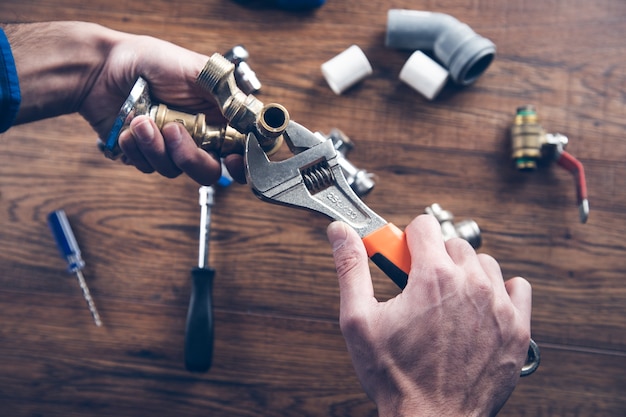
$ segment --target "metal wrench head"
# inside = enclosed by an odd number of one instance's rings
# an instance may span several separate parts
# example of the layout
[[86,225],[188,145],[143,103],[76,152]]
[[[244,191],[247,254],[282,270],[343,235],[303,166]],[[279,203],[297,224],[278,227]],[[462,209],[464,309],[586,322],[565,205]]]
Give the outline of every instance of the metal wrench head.
[[274,162],[270,160],[261,148],[255,135],[251,133],[247,137],[245,156],[245,165],[247,180],[253,191],[260,199],[278,204],[309,209],[326,215],[334,220],[342,220],[355,229],[359,235],[363,237],[385,225],[386,221],[379,216],[363,203],[350,187],[338,162],[336,150],[331,140],[324,140],[296,122],[290,121],[284,133],[284,138],[294,156],[286,160]]

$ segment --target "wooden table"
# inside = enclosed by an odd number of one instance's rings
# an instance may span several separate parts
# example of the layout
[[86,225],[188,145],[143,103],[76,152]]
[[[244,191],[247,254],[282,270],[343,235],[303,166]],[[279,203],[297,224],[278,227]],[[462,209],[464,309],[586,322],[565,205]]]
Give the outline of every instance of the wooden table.
[[[542,348],[542,363],[536,374],[521,380],[501,416],[622,416],[626,414],[626,158],[626,3],[620,0],[423,1],[380,1],[332,0],[315,12],[298,14],[266,8],[249,8],[227,0],[129,2],[113,0],[3,0],[0,11],[3,21],[90,20],[124,31],[157,36],[206,54],[225,51],[240,42],[251,52],[250,64],[264,84],[259,99],[285,104],[294,120],[321,132],[341,128],[356,144],[348,160],[376,175],[376,188],[363,200],[385,218],[402,227],[431,203],[439,203],[460,219],[473,218],[482,229],[482,249],[500,261],[505,276],[524,275],[533,285],[533,336]],[[96,135],[79,116],[72,115],[13,128],[0,138],[0,411],[1,416],[374,416],[377,411],[359,387],[338,326],[338,290],[323,216],[259,202],[246,186],[236,185],[216,190],[210,260],[217,271],[214,288],[215,334],[214,366],[207,374],[190,374],[183,367],[183,336],[190,289],[189,269],[196,264],[199,219],[198,186],[186,177],[170,180],[104,159],[95,146]],[[452,15],[497,44],[497,59],[475,84],[464,88],[448,85],[432,103],[398,80],[398,73],[411,53],[384,47],[387,11],[392,8],[431,10]],[[517,173],[510,160],[509,130],[518,105],[535,104],[545,130],[569,136],[568,150],[584,162],[592,210],[587,225],[579,223],[572,176],[554,164],[532,173]],[[84,272],[105,327],[94,326],[74,276],[66,274],[46,224],[46,214],[61,207],[68,213],[87,264]],[[373,75],[339,97],[329,90],[319,66],[354,43],[362,48],[374,68]],[[379,299],[391,298],[399,291],[379,270],[372,268]]]

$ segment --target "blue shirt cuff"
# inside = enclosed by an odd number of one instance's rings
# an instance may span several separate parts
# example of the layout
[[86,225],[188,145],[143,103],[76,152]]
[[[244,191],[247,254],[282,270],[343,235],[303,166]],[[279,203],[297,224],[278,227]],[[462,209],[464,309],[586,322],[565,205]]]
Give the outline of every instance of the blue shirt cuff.
[[3,30],[0,27],[0,134],[9,129],[13,124],[17,115],[21,101],[21,97],[17,72],[14,60],[9,42]]

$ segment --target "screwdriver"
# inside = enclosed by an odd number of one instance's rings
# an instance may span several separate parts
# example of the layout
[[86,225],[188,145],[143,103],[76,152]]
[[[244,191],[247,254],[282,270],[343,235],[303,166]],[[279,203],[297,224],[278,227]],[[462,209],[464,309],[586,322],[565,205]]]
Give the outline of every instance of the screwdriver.
[[68,265],[67,271],[72,274],[76,274],[82,292],[94,321],[97,326],[102,326],[101,320],[82,273],[85,263],[81,256],[81,252],[64,210],[58,210],[48,214],[48,223],[61,255],[66,261]]
[[184,356],[186,369],[191,372],[205,372],[211,367],[213,350],[213,323],[212,300],[212,287],[215,270],[209,266],[209,250],[211,215],[211,208],[214,203],[214,188],[210,186],[201,186],[199,190],[199,202],[201,209],[198,266],[192,269],[191,273],[192,279],[192,285],[186,325]]

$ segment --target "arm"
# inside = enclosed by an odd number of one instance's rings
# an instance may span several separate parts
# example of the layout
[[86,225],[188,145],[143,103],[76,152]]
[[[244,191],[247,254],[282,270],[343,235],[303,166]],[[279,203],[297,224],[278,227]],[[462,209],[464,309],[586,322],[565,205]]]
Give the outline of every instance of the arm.
[[[16,119],[16,124],[24,123],[79,111],[102,139],[106,137],[121,106],[138,76],[146,78],[155,99],[172,106],[188,110],[205,112],[209,119],[222,119],[212,98],[205,96],[195,86],[195,78],[205,64],[207,57],[158,39],[115,31],[96,24],[83,22],[45,22],[47,23],[9,24],[3,26],[11,46],[18,74],[22,100]],[[174,177],[184,172],[200,183],[209,184],[219,178],[220,168],[219,162],[197,147],[184,128],[174,123],[165,127],[161,133],[148,117],[137,117],[131,125],[131,131],[120,137],[120,145],[125,154],[124,161],[147,173],[156,171],[168,177]]]
[[358,377],[366,393],[378,405],[379,416],[493,416],[500,410],[515,387],[527,352],[530,335],[531,289],[528,281],[518,277],[505,282],[497,262],[487,255],[477,255],[468,243],[458,238],[444,242],[439,225],[432,216],[423,215],[416,218],[406,229],[412,262],[407,286],[401,294],[385,302],[375,300],[365,249],[358,235],[344,223],[335,222],[328,227],[328,234],[333,250],[338,273],[341,298],[340,325]]
[[62,22],[47,23],[15,24],[3,25],[10,43],[19,77],[22,100],[16,121],[19,124],[78,111],[82,101],[95,82],[97,76],[102,69],[105,59],[110,52],[118,37],[104,28],[95,24]]

